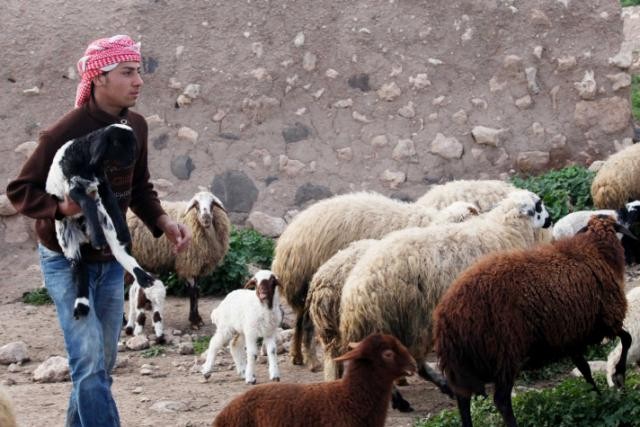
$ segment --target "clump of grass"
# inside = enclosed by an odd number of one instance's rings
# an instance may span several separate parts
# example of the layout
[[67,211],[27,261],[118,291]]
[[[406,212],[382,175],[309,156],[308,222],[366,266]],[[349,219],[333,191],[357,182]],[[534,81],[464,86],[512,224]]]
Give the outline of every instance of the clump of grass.
[[53,304],[53,302],[46,289],[47,288],[40,288],[30,291],[24,292],[22,296],[22,301],[26,304],[36,305],[40,305]]
[[211,337],[200,337],[192,342],[195,354],[199,355],[206,351],[208,348]]
[[149,348],[141,352],[141,356],[144,358],[148,358],[157,357],[161,356],[165,354],[165,349],[163,346],[155,345],[154,345]]

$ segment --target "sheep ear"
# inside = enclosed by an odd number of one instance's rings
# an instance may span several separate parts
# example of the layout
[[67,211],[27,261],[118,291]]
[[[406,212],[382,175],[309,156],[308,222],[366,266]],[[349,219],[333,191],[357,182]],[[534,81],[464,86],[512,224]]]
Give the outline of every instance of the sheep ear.
[[588,227],[589,226],[585,226],[583,227],[576,232],[576,236],[578,234],[585,233],[587,231]]
[[350,348],[350,351],[349,351],[344,354],[333,359],[335,361],[343,361],[352,360],[357,358],[361,356],[360,346],[360,342],[358,342],[352,343],[354,342],[348,344],[348,348]]
[[211,206],[211,210],[213,210],[213,206],[217,206],[223,210],[225,212],[227,212],[221,200],[215,196],[213,196],[212,204]]
[[255,288],[257,285],[257,281],[255,278],[251,278],[249,281],[248,280],[244,286],[245,289],[255,289]]
[[616,232],[621,233],[634,240],[638,240],[638,238],[626,227],[615,222],[614,227],[614,228]]
[[102,132],[97,138],[92,141],[89,148],[90,152],[90,165],[94,166],[100,163],[104,157],[110,144],[109,145],[110,140],[107,132]]
[[468,210],[471,215],[475,216],[479,215],[479,212],[477,208],[469,206],[471,207],[468,207]]
[[281,286],[281,284],[279,280],[275,274],[272,274],[271,279],[273,282],[274,286]]
[[184,215],[185,214],[191,209],[198,206],[198,201],[196,198],[192,198],[187,206],[184,211]]

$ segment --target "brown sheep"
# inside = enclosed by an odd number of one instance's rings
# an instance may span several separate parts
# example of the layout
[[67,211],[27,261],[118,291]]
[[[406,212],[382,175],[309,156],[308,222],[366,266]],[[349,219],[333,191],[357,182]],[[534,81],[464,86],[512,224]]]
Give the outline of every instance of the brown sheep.
[[516,377],[521,370],[540,367],[565,356],[570,356],[586,380],[597,390],[583,353],[587,345],[598,343],[605,337],[620,336],[623,348],[621,360],[617,365],[614,380],[618,386],[623,385],[626,356],[632,338],[622,328],[627,306],[624,290],[624,252],[616,234],[626,230],[609,217],[593,217],[582,232],[573,237],[529,249],[494,253],[483,258],[462,273],[446,293],[434,312],[435,349],[449,385],[456,395],[464,427],[471,427],[470,400],[472,394],[484,394],[485,383],[495,383],[494,401],[508,427],[517,426],[511,403],[511,392]]
[[396,378],[406,375],[412,375],[417,369],[416,362],[405,347],[392,335],[372,334],[358,344],[352,344],[352,349],[337,359],[349,362],[344,378],[338,381],[310,384],[267,384],[259,385],[232,400],[218,415],[213,422],[213,427],[286,427],[290,426],[321,427],[327,426],[340,427],[384,427],[393,383]]

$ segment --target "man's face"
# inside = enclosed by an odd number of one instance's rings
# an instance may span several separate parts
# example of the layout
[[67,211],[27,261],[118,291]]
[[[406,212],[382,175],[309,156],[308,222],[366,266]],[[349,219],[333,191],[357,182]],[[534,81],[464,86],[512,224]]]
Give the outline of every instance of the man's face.
[[96,98],[102,100],[111,106],[121,108],[126,108],[134,106],[138,98],[143,82],[140,72],[140,63],[131,61],[118,64],[117,67],[110,71],[105,75],[98,76],[94,81],[94,87]]

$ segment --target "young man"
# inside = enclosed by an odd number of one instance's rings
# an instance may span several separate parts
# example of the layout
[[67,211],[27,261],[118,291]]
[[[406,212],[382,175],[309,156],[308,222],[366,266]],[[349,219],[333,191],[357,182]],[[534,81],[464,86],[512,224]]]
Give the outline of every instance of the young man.
[[112,381],[111,372],[115,364],[119,335],[122,324],[124,299],[123,280],[124,270],[114,259],[109,250],[97,251],[87,244],[82,247],[82,257],[89,262],[90,300],[91,312],[78,320],[73,317],[74,300],[76,295],[69,264],[61,252],[55,233],[54,220],[80,213],[80,207],[68,197],[61,201],[44,191],[46,178],[55,153],[67,141],[114,123],[121,123],[132,126],[138,142],[136,163],[124,168],[112,166],[107,169],[107,176],[123,213],[129,208],[144,221],[156,237],[165,234],[179,252],[189,244],[192,235],[185,226],[174,221],[163,211],[149,178],[147,162],[147,125],[143,117],[129,110],[136,102],[143,84],[140,74],[140,43],[136,44],[127,36],[120,35],[92,42],[78,63],[78,70],[81,77],[76,96],[76,108],[65,115],[54,125],[40,134],[38,147],[26,162],[17,178],[8,184],[6,194],[20,213],[36,219],[36,228],[41,266],[46,288],[55,303],[67,350],[73,383],[65,426],[105,427],[120,426],[119,416],[110,388]]

